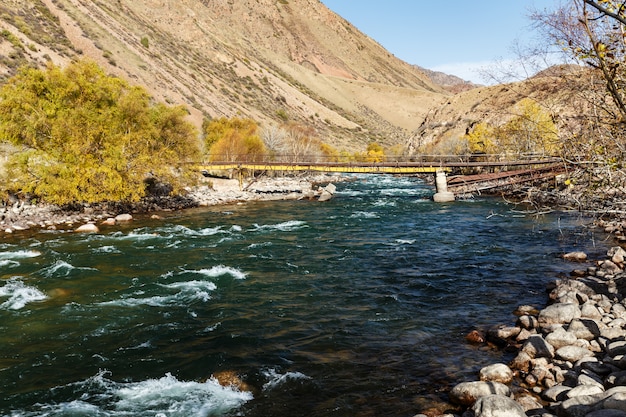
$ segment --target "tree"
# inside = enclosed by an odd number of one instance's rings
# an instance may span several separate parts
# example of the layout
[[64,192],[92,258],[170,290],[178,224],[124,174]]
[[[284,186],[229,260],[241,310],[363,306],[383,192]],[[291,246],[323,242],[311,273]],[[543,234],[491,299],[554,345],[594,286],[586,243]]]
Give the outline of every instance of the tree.
[[517,105],[517,115],[498,130],[500,138],[500,146],[501,150],[515,153],[538,153],[551,155],[555,155],[559,152],[558,137],[558,130],[549,113],[543,110],[537,102],[529,98],[524,98]]
[[383,147],[379,144],[375,142],[372,142],[367,145],[365,160],[367,162],[380,162],[384,161],[385,157],[384,151]]
[[266,148],[263,142],[257,133],[258,129],[257,123],[253,119],[227,118],[221,118],[212,121],[206,125],[205,136],[205,147],[209,153],[209,160],[214,161],[237,162],[256,162],[261,161],[265,158],[266,152]]
[[285,157],[292,162],[316,162],[320,153],[320,142],[316,135],[315,128],[300,124],[296,122],[291,122],[283,126],[286,133],[285,148]]
[[468,143],[469,152],[473,154],[492,154],[497,153],[496,146],[494,142],[494,128],[485,122],[481,122],[474,125],[473,129],[466,134],[466,138]]
[[162,104],[154,104],[144,88],[131,86],[121,79],[108,76],[94,63],[89,61],[77,61],[62,69],[51,64],[44,70],[29,68],[23,69],[0,89],[0,140],[18,146],[22,151],[12,156],[7,165],[8,191],[32,194],[50,203],[63,204],[86,202],[135,201],[146,195],[146,178],[168,183],[178,191],[193,175],[187,162],[198,160],[198,145],[196,131],[185,119],[187,112],[183,107],[168,107]]
[[563,154],[570,160],[579,160],[610,161],[622,158],[626,150],[626,73],[625,2],[609,0],[571,0],[552,12],[536,13],[532,16],[551,43],[560,46],[567,59],[577,64],[574,75],[568,76],[566,81],[571,90],[577,92],[576,104],[581,116],[568,122],[569,137],[562,149]]
[[284,129],[276,125],[272,124],[272,125],[263,128],[260,135],[267,149],[270,160],[273,161],[280,158],[284,152],[285,144],[286,133]]

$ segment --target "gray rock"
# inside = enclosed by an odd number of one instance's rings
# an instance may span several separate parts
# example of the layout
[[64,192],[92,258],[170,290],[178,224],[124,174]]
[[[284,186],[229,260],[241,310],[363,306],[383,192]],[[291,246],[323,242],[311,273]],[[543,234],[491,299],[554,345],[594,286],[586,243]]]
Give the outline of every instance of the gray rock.
[[479,371],[479,377],[481,381],[488,381],[499,382],[504,384],[508,384],[512,382],[513,378],[513,373],[511,369],[506,365],[501,363],[497,363],[483,368]]
[[600,262],[599,266],[608,274],[613,274],[611,275],[617,274],[621,272],[623,272],[621,268],[613,262],[610,260],[605,260],[601,262]]
[[621,410],[609,409],[602,409],[586,414],[586,416],[584,417],[626,417],[626,412],[620,411]]
[[542,310],[539,314],[538,320],[541,327],[552,324],[565,324],[570,323],[573,319],[581,317],[581,312],[578,305],[571,303],[559,303],[557,304],[553,304]]
[[478,399],[472,408],[472,410],[476,417],[527,417],[523,407],[512,399],[507,396],[497,395],[488,395]]
[[493,330],[493,332],[496,337],[504,340],[513,338],[517,336],[520,332],[521,329],[519,327],[511,326],[502,326],[504,327],[499,327]]
[[518,325],[523,328],[528,329],[533,329],[537,327],[538,325],[538,321],[536,317],[529,315],[523,315],[518,318]]
[[598,320],[602,318],[602,313],[601,313],[593,302],[588,301],[581,306],[581,317],[594,319]]
[[526,353],[532,358],[546,357],[547,358],[553,358],[555,353],[553,346],[546,342],[544,338],[540,335],[534,335],[529,337],[522,347],[521,351]]
[[531,365],[531,361],[532,359],[530,355],[524,352],[519,352],[517,356],[512,360],[510,364],[513,369],[517,369],[525,372],[529,372]]
[[625,355],[626,353],[626,341],[624,340],[620,340],[609,343],[607,347],[607,353],[611,356],[613,357],[619,355]]
[[579,360],[588,356],[593,356],[593,352],[585,348],[580,347],[576,346],[565,346],[558,349],[555,354],[559,358],[566,361],[575,362]]
[[595,385],[579,385],[569,390],[566,394],[568,398],[572,398],[582,396],[589,396],[603,393],[604,391],[602,388]]
[[591,340],[597,337],[601,334],[600,327],[597,322],[591,319],[573,319],[568,326],[567,331],[573,333],[578,339]]
[[547,401],[553,402],[562,401],[568,398],[567,393],[573,388],[562,385],[557,385],[546,390],[542,394],[542,398]]
[[617,247],[613,247],[608,250],[607,255],[609,257],[610,257],[612,262],[616,264],[623,264],[625,259],[626,259],[626,251],[622,248],[618,246]]
[[570,252],[563,255],[563,259],[570,261],[581,262],[583,262],[587,260],[587,254],[581,251],[578,251],[574,252]]
[[581,395],[570,398],[560,403],[557,408],[557,415],[564,417],[583,417],[587,414],[600,408],[596,405],[600,399],[596,396],[592,395]]
[[622,412],[626,413],[626,392],[616,392],[608,397],[603,401],[602,405],[604,409],[609,409],[618,410]]
[[601,337],[602,337],[608,340],[613,340],[624,336],[624,334],[625,330],[621,328],[617,327],[614,327],[610,328],[605,328],[601,329]]
[[467,406],[474,404],[479,398],[493,394],[507,396],[511,394],[509,387],[501,383],[497,382],[474,381],[470,382],[464,382],[457,385],[450,391],[449,396],[451,401],[456,404]]
[[533,415],[541,415],[548,411],[543,408],[543,404],[535,397],[528,394],[523,394],[523,395],[516,397],[515,400],[526,412],[526,416]]
[[547,335],[546,334],[545,340],[549,343],[556,349],[566,346],[573,345],[576,343],[577,339],[576,335],[572,333],[565,330],[564,328],[560,327],[555,330]]
[[91,223],[87,223],[87,224],[82,225],[75,229],[75,232],[84,233],[98,233],[99,229],[96,225]]
[[120,214],[115,217],[115,220],[118,222],[128,222],[133,220],[133,216],[131,214],[127,214]]

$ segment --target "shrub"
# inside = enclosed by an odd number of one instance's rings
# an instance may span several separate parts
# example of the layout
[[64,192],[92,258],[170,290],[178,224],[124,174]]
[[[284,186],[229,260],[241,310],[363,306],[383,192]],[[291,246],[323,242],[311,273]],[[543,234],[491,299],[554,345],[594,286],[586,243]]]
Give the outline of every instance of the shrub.
[[145,195],[145,180],[150,177],[162,182],[168,182],[177,190],[193,175],[185,163],[190,160],[197,160],[198,146],[195,129],[184,119],[188,113],[184,107],[167,107],[160,103],[154,104],[144,88],[130,86],[121,79],[107,76],[94,62],[78,61],[63,69],[50,64],[45,71],[27,67],[10,79],[0,90],[0,141],[9,142],[24,149],[7,162],[8,187],[11,191],[33,194],[50,203],[65,204],[84,202],[123,201],[136,201]]

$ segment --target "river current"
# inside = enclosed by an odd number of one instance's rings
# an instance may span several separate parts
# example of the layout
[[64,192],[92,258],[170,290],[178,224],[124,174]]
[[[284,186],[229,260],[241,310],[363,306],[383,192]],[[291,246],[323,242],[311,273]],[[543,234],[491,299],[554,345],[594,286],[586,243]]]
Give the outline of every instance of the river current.
[[[576,268],[558,257],[564,252],[581,249],[598,256],[607,250],[601,234],[584,227],[580,217],[566,212],[532,216],[499,199],[483,198],[438,205],[427,199],[434,191],[418,179],[360,175],[350,182],[339,183],[335,199],[325,203],[306,201],[257,202],[165,213],[162,220],[141,219],[91,235],[55,230],[0,241],[0,416],[136,416],[140,417],[269,416],[411,416],[431,405],[446,401],[445,390],[464,380],[474,380],[480,367],[507,359],[503,352],[469,345],[464,338],[471,329],[514,323],[513,310],[520,304],[546,305],[545,285],[558,274]],[[212,376],[221,372],[234,372],[252,388],[250,393],[219,385]]]

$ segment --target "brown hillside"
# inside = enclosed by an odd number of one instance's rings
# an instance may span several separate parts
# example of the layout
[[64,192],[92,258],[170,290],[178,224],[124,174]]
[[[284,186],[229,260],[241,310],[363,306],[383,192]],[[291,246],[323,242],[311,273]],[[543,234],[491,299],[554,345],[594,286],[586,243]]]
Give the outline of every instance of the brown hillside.
[[579,114],[588,106],[588,102],[581,93],[585,87],[581,86],[579,81],[587,76],[583,68],[571,66],[550,68],[524,81],[470,89],[450,97],[440,106],[433,108],[425,118],[423,123],[413,134],[409,141],[410,152],[418,152],[428,145],[444,152],[454,147],[454,143],[458,141],[479,122],[486,122],[493,126],[500,126],[519,114],[516,107],[523,98],[532,98],[541,105],[543,109],[551,115],[563,135],[579,130]]
[[314,126],[323,140],[341,147],[365,146],[370,140],[386,144],[405,143],[410,134],[421,125],[428,111],[444,102],[450,94],[431,81],[422,71],[396,58],[345,20],[330,11],[318,0],[21,0],[0,0],[0,28],[3,32],[0,45],[0,76],[5,78],[13,74],[19,66],[30,63],[42,66],[49,60],[59,65],[84,56],[96,61],[109,72],[146,87],[158,99],[173,104],[186,104],[193,120],[199,127],[205,117],[236,116],[251,117],[265,124],[293,120]]

